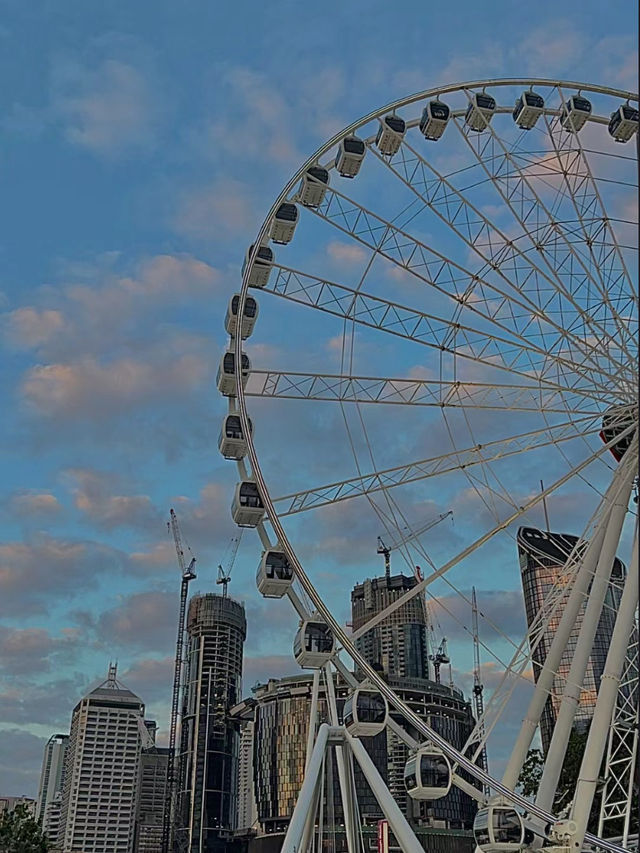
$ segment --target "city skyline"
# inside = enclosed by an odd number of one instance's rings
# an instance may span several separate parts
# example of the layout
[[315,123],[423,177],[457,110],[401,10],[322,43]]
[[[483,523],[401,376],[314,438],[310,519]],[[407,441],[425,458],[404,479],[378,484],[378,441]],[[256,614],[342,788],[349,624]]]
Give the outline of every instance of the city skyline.
[[[636,11],[615,0],[605,21],[595,0],[582,3],[577,21],[574,4],[541,2],[535,24],[502,0],[480,17],[471,1],[434,9],[420,34],[420,3],[402,0],[395,14],[393,45],[379,22],[391,20],[388,6],[376,0],[368,7],[372,19],[331,3],[323,16],[278,0],[272,10],[257,9],[249,27],[237,8],[223,21],[198,0],[189,14],[179,14],[166,2],[105,10],[45,11],[45,4],[10,4],[1,32],[8,79],[21,77],[1,94],[6,163],[1,326],[7,416],[2,424],[4,533],[0,548],[0,795],[36,794],[44,746],[53,732],[64,731],[77,698],[102,679],[105,661],[119,659],[122,682],[143,698],[150,714],[159,721],[159,744],[166,742],[179,578],[172,545],[164,530],[169,507],[174,505],[200,570],[193,591],[216,592],[215,573],[237,532],[229,512],[236,476],[214,446],[226,403],[215,390],[215,372],[226,341],[222,322],[228,300],[238,285],[242,258],[267,209],[292,171],[331,133],[388,100],[439,83],[522,74],[634,86]],[[349,591],[354,583],[382,573],[375,542],[383,526],[344,505],[318,510],[317,541],[292,520],[296,543],[342,624],[349,619]],[[298,673],[291,651],[298,620],[287,601],[264,601],[254,587],[261,546],[253,535],[244,536],[228,591],[247,611],[244,694],[266,673],[275,677]],[[458,585],[467,596],[475,583],[482,613],[480,636],[502,659],[527,630],[513,532],[463,570]],[[413,493],[411,524],[453,508],[455,523],[445,522],[422,538],[436,564],[486,527],[491,516],[468,487],[442,493],[435,487]],[[456,681],[470,697],[473,681],[469,607],[448,589],[440,588],[433,610],[439,636],[447,636]],[[320,483],[338,431],[334,415],[319,423],[299,414],[297,451],[318,446],[294,477]],[[548,501],[553,528],[579,535],[587,519],[580,491],[576,488]],[[525,689],[489,747],[492,763],[501,768],[528,697]],[[338,361],[340,341],[314,326],[313,353],[297,338],[301,361],[316,354]],[[275,470],[288,448],[286,439],[256,420],[256,431]],[[538,491],[539,469],[529,462],[513,473],[512,487],[518,500]],[[329,259],[336,278],[355,261],[345,240],[335,239]],[[399,441],[412,449],[427,447],[431,422],[409,425]],[[280,343],[270,330],[247,347],[277,365]],[[483,678],[488,694],[500,678],[500,665],[483,651]],[[424,52],[433,30],[453,35]],[[407,571],[394,553],[392,572]],[[541,508],[527,522],[542,525]],[[491,627],[500,622],[506,639]]]

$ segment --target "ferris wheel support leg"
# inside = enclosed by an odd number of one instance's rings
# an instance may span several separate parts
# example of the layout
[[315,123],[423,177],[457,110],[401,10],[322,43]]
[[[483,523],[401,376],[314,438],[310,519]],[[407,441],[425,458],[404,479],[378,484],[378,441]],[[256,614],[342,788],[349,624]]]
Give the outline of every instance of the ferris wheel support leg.
[[636,524],[631,565],[627,575],[601,682],[593,717],[580,769],[571,812],[571,818],[575,823],[577,828],[572,840],[573,850],[580,851],[582,847],[599,773],[613,711],[616,702],[621,673],[638,603],[639,570],[638,559],[638,528]]
[[552,688],[554,677],[588,588],[600,554],[612,505],[621,489],[621,472],[618,468],[603,502],[603,511],[593,534],[581,559],[581,563],[544,663],[540,670],[534,691],[502,779],[503,784],[513,790],[516,786],[528,751],[538,726],[548,696]]
[[311,809],[313,805],[317,788],[320,783],[325,752],[327,745],[330,728],[326,723],[320,726],[312,756],[304,776],[304,780],[289,824],[282,848],[280,853],[299,853],[302,839]]
[[318,698],[320,679],[320,670],[316,669],[313,674],[313,678],[311,702],[309,717],[309,723],[307,741],[305,769],[305,773],[308,768],[313,749],[317,725]]
[[[358,829],[355,824],[355,814],[353,804],[351,779],[347,757],[342,746],[336,745],[335,749],[339,783],[344,814],[345,831],[348,853],[358,853],[357,838]],[[335,692],[331,666],[328,662],[324,667],[327,697],[331,724],[335,727],[339,725]]]
[[628,510],[628,506],[636,471],[636,455],[629,452],[623,468],[624,486],[614,501],[588,598],[571,665],[565,684],[562,700],[545,760],[544,769],[535,803],[545,810],[551,810],[577,708],[579,703],[581,691],[618,547],[623,524]]
[[399,844],[404,853],[424,853],[424,849],[417,839],[401,810],[393,798],[370,757],[359,739],[353,737],[346,731],[345,736],[351,748],[353,756],[359,765]]

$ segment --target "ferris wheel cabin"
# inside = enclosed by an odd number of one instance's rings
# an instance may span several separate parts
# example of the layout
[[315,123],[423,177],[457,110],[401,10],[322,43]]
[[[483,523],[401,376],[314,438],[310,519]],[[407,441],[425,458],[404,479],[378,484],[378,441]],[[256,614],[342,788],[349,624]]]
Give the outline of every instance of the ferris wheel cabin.
[[255,527],[263,520],[265,513],[265,509],[256,483],[252,480],[244,480],[237,484],[232,505],[232,516],[235,523],[241,527]]
[[444,103],[437,100],[432,100],[427,104],[423,110],[419,126],[420,130],[426,139],[435,141],[441,138],[450,118],[450,108]]
[[481,92],[472,94],[465,116],[465,122],[470,129],[476,132],[481,132],[488,126],[492,118],[496,108],[496,101],[492,96],[484,92]]
[[421,800],[434,800],[442,798],[449,792],[452,782],[451,766],[446,756],[436,747],[428,745],[419,748],[415,754],[409,758],[405,766],[404,775],[405,788],[412,799]]
[[510,804],[490,804],[486,807],[478,810],[474,822],[473,828],[476,845],[485,853],[498,853],[498,851],[508,851],[515,853],[532,843],[534,837],[532,831],[526,828],[522,817]]
[[[216,382],[219,391],[226,396],[236,396],[235,363],[235,353],[229,351],[224,353],[217,374]],[[247,355],[243,353],[241,359],[241,365],[242,387],[246,387],[251,367],[250,361]]]
[[275,243],[283,244],[287,244],[292,240],[299,218],[299,211],[295,204],[288,202],[283,202],[274,215],[271,225],[270,236]]
[[[248,285],[252,287],[261,288],[267,286],[274,260],[274,254],[271,248],[267,246],[260,246],[255,259],[251,266],[248,279]],[[244,277],[246,268],[254,248],[254,243],[247,250],[242,267],[242,276]]]
[[357,175],[365,156],[366,150],[364,142],[356,136],[346,136],[339,144],[335,160],[335,165],[339,173],[343,177],[352,178]]
[[[224,418],[219,436],[218,447],[222,455],[225,459],[238,460],[244,458],[247,452],[247,441],[243,434],[241,420],[238,414],[230,413]],[[250,434],[254,434],[251,420],[249,418],[249,428]]]
[[380,152],[384,155],[392,155],[396,154],[400,147],[406,131],[406,123],[401,117],[391,114],[381,119],[380,125],[376,137],[376,144]]
[[303,668],[318,669],[328,663],[335,649],[335,642],[333,633],[328,625],[317,617],[312,617],[303,621],[296,635],[294,643],[294,656],[299,665]]
[[284,596],[293,583],[294,574],[293,569],[284,552],[275,550],[264,551],[257,573],[257,584],[259,592],[266,598],[280,598]]
[[[246,339],[251,335],[257,318],[259,309],[258,304],[255,298],[251,296],[246,296],[240,328],[241,339]],[[228,306],[225,319],[225,329],[230,336],[235,337],[237,333],[238,321],[237,317],[240,295],[236,293],[231,299]]]
[[561,126],[568,132],[578,132],[584,126],[592,111],[592,105],[587,99],[580,95],[574,95],[567,100],[563,106],[560,119]]
[[[602,424],[602,428],[600,436],[604,443],[608,443],[635,425],[634,411],[632,406],[611,406],[603,415]],[[629,448],[635,435],[635,428],[625,435],[610,448],[610,452],[619,463]]]
[[375,736],[383,731],[388,721],[388,706],[385,697],[378,691],[370,687],[362,686],[355,689],[346,699],[343,711],[343,718],[344,724],[350,734],[359,737]]
[[531,90],[522,93],[516,102],[512,115],[517,126],[524,130],[529,130],[534,127],[544,110],[544,100],[541,95]]
[[299,197],[302,204],[308,207],[315,208],[320,206],[324,200],[329,182],[329,174],[327,169],[319,166],[312,166],[306,172],[302,178],[299,189]]
[[628,104],[623,104],[616,110],[611,115],[608,127],[609,133],[616,142],[624,143],[630,140],[638,131],[639,117],[639,111]]

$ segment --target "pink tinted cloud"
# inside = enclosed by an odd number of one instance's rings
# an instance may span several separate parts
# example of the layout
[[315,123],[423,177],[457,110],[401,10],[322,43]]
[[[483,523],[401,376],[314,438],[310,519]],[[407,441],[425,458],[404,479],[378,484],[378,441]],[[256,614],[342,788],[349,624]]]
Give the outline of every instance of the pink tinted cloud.
[[69,142],[101,156],[112,157],[120,156],[129,150],[146,146],[153,142],[161,117],[159,102],[145,74],[132,63],[108,57],[92,67],[72,61],[60,61],[54,66],[52,76],[52,113],[58,119]]
[[70,469],[65,472],[70,482],[76,508],[87,518],[100,527],[106,529],[113,529],[117,527],[132,527],[138,530],[156,527],[160,530],[162,526],[160,515],[148,495],[137,494],[131,495],[114,494],[117,485],[109,474],[91,469]]
[[10,499],[10,506],[14,513],[24,517],[39,516],[39,517],[56,515],[63,509],[55,495],[46,492],[26,491],[21,491],[12,495]]
[[26,306],[15,310],[5,315],[3,324],[7,341],[13,347],[23,349],[35,348],[47,343],[51,338],[60,333],[64,326],[64,317],[61,311],[55,310],[41,310],[32,306]]

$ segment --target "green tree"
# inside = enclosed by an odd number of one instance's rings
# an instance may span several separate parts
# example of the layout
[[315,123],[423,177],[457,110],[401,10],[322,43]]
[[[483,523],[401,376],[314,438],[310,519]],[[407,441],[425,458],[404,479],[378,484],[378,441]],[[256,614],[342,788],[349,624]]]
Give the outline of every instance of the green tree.
[[518,780],[517,788],[522,795],[528,798],[532,799],[536,796],[544,767],[544,759],[541,749],[529,749]]
[[52,847],[38,824],[29,812],[25,805],[18,805],[13,811],[7,812],[0,816],[0,853],[47,853]]

